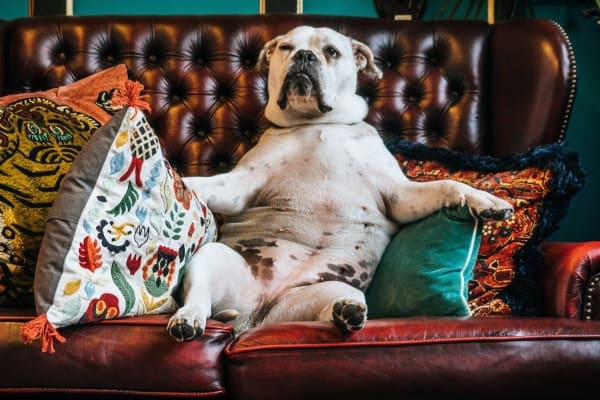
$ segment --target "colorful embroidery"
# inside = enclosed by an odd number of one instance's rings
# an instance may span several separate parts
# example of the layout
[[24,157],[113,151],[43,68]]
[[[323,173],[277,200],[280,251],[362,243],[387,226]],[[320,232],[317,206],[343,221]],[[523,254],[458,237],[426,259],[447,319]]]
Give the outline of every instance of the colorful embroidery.
[[544,198],[550,191],[549,183],[552,177],[551,172],[534,167],[500,172],[494,174],[465,170],[451,172],[441,163],[434,161],[406,160],[399,154],[395,155],[407,176],[418,181],[430,181],[442,179],[452,179],[469,184],[492,193],[511,202],[515,209],[514,216],[505,221],[486,221],[483,225],[481,244],[474,272],[473,280],[469,283],[469,305],[474,315],[510,315],[512,311],[510,306],[497,296],[514,281],[517,268],[514,256],[533,235],[538,224],[538,214]]
[[152,313],[173,312],[177,305],[172,295],[180,280],[187,262],[203,243],[216,239],[216,228],[211,212],[186,186],[162,155],[157,137],[142,112],[131,107],[123,119],[78,223],[53,303],[47,312],[48,320],[57,328],[68,325],[118,317]]

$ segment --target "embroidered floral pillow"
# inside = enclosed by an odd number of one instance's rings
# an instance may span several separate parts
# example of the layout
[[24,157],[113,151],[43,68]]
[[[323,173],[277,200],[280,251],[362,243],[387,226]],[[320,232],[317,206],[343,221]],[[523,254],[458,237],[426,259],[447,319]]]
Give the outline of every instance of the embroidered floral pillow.
[[386,143],[407,176],[418,181],[429,181],[443,179],[454,179],[487,191],[511,202],[515,211],[510,219],[503,221],[485,221],[482,228],[481,242],[472,278],[469,284],[469,306],[474,316],[515,315],[537,315],[541,313],[541,294],[536,278],[542,261],[539,244],[557,228],[560,221],[566,214],[571,199],[585,185],[585,175],[576,152],[560,144],[539,146],[524,154],[515,154],[502,158],[467,155],[440,148],[433,148],[406,142]]
[[173,312],[177,306],[173,296],[190,258],[203,244],[216,238],[216,225],[211,212],[184,183],[162,155],[158,137],[139,108],[130,107],[116,114],[110,122],[96,132],[78,156],[63,182],[50,212],[38,260],[35,282],[35,300],[38,317],[24,326],[23,332],[25,342],[42,335],[42,350],[54,352],[52,338],[62,340],[55,328],[112,318],[144,314]]

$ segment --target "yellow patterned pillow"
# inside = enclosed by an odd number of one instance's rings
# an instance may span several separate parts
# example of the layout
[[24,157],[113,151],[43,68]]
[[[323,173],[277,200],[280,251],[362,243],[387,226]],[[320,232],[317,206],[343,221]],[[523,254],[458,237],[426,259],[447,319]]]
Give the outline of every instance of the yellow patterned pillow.
[[124,64],[102,71],[69,85],[41,92],[10,95],[0,98],[0,307],[33,306],[33,285],[36,261],[44,230],[46,215],[54,199],[60,183],[74,159],[93,132],[109,120],[113,111],[108,105],[114,91],[123,87],[127,79],[127,69]]

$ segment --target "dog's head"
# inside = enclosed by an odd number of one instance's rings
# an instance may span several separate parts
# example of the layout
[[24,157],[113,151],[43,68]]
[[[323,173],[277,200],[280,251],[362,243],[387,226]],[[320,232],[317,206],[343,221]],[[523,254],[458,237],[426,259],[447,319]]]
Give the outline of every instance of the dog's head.
[[286,127],[309,123],[354,123],[362,121],[367,113],[367,104],[356,92],[358,70],[373,74],[380,78],[382,73],[374,63],[373,54],[367,45],[328,28],[304,26],[300,26],[267,42],[259,55],[257,66],[258,70],[268,70],[268,91],[269,97],[265,113],[267,119],[279,126]]

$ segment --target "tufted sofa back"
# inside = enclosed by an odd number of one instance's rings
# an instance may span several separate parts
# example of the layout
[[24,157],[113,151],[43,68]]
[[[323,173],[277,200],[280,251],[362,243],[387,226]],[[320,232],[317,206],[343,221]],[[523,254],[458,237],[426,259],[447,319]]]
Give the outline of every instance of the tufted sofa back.
[[369,45],[385,75],[380,82],[360,77],[358,91],[369,102],[370,110],[367,120],[377,128],[385,140],[397,136],[434,146],[442,146],[469,153],[500,155],[524,151],[534,145],[562,140],[566,130],[576,88],[575,62],[572,50],[564,31],[557,25],[547,20],[530,20],[499,23],[491,26],[481,21],[399,22],[379,19],[289,14],[283,15],[39,17],[18,19],[6,24],[0,35],[0,87],[3,93],[34,91],[66,84],[118,63],[124,63],[130,68],[131,77],[143,83],[152,107],[150,120],[158,131],[171,161],[186,175],[205,175],[228,170],[252,146],[269,123],[264,117],[263,110],[267,98],[265,77],[253,68],[264,42],[300,24],[332,27]]

